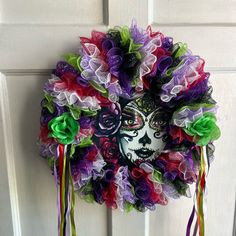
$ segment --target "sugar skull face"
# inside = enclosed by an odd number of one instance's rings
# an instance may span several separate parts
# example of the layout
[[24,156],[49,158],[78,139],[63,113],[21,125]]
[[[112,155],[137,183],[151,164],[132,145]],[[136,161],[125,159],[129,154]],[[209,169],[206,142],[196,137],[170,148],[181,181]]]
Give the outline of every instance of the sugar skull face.
[[128,158],[131,162],[135,162],[137,160],[151,160],[162,152],[164,148],[165,144],[166,135],[164,131],[164,128],[166,124],[165,114],[157,107],[149,95],[146,94],[142,97],[132,101],[125,106],[122,112],[122,122],[119,135],[120,139],[119,146],[121,152],[124,157]]

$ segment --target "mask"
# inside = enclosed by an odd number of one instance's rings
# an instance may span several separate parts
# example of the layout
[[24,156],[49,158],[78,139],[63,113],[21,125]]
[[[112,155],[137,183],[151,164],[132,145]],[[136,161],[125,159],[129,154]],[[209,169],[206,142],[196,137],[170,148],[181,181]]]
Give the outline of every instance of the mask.
[[165,146],[166,135],[164,129],[166,122],[164,113],[158,107],[154,102],[152,98],[146,93],[143,97],[133,100],[126,105],[123,109],[122,114],[122,122],[119,133],[119,145],[120,151],[124,157],[128,158],[131,162],[135,162],[137,160],[151,160],[153,159],[162,152]]

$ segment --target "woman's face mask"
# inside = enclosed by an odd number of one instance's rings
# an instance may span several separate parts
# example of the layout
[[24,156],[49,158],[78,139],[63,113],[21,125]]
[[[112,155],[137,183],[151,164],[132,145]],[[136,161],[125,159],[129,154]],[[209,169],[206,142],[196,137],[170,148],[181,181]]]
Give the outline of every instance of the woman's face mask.
[[167,122],[164,119],[163,114],[157,106],[152,101],[149,96],[145,96],[132,101],[125,106],[122,112],[122,122],[120,130],[120,150],[123,155],[131,161],[134,162],[137,160],[152,160],[155,156],[160,154],[163,150],[165,145],[165,140],[166,136],[163,128]]

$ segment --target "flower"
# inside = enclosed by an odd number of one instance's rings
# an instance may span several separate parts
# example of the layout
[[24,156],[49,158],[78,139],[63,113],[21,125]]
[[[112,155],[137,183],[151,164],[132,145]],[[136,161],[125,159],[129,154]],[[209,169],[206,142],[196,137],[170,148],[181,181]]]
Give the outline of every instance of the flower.
[[58,105],[52,102],[51,101],[50,107],[51,105],[52,111],[51,113],[48,106],[48,104],[49,102],[44,98],[41,103],[42,107],[41,116],[40,121],[41,125],[47,125],[48,122],[55,117],[57,117],[59,116],[66,111],[65,107],[58,106]]
[[104,136],[107,137],[107,136],[115,134],[120,126],[121,122],[121,109],[119,103],[113,103],[103,109],[101,111],[98,115],[98,119],[97,126],[95,131],[95,135],[98,137]]
[[79,130],[79,124],[73,118],[70,113],[66,112],[60,116],[53,119],[48,123],[48,127],[51,132],[49,135],[49,137],[53,137],[57,139],[59,143],[66,144],[71,144],[74,140],[75,137]]
[[185,132],[189,135],[194,137],[196,139],[196,143],[200,146],[204,146],[208,144],[211,141],[218,139],[220,136],[220,131],[217,125],[216,124],[216,118],[214,114],[212,113],[206,113],[201,117],[199,118],[192,123],[189,124],[187,128],[184,128]]
[[118,161],[119,155],[119,148],[115,138],[110,139],[105,137],[99,139],[100,149],[101,154],[106,162],[115,163]]

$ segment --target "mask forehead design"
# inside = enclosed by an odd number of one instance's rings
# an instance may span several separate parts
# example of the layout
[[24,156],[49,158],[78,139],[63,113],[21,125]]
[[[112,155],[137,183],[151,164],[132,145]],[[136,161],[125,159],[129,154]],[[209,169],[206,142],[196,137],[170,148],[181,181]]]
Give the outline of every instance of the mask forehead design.
[[139,111],[140,112],[142,112],[146,117],[151,113],[159,107],[155,104],[155,103],[153,99],[150,95],[151,94],[146,93],[141,97],[136,99],[128,104],[127,103],[127,107],[129,107]]

